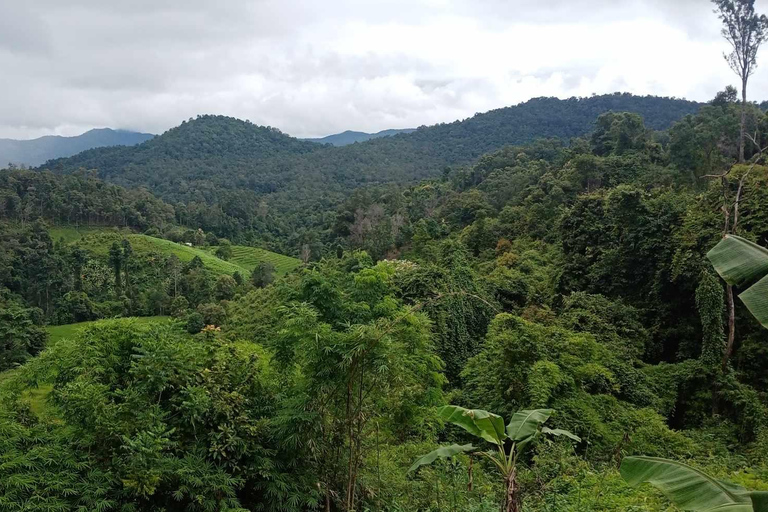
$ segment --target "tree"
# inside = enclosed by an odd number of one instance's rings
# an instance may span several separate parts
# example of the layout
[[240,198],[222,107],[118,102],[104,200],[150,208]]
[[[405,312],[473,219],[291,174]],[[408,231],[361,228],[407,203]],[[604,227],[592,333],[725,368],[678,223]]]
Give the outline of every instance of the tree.
[[178,295],[179,280],[182,278],[182,265],[180,259],[175,254],[171,254],[171,256],[167,259],[166,264],[166,269],[169,276],[173,284],[173,295],[175,299]]
[[[505,428],[503,417],[483,410],[470,410],[449,404],[439,410],[439,417],[464,429],[495,446],[491,451],[474,452],[490,460],[502,476],[505,488],[502,505],[502,512],[517,512],[521,510],[522,498],[517,480],[517,461],[522,449],[543,433],[558,436],[565,436],[579,443],[580,438],[565,430],[548,428],[543,426],[553,413],[552,409],[522,410],[515,413]],[[417,459],[408,472],[416,471],[420,466],[430,464],[438,458],[450,457],[461,452],[473,452],[475,447],[470,444],[462,446],[455,445],[440,448]],[[506,448],[507,441],[511,442],[510,449]]]
[[747,88],[748,79],[754,72],[757,66],[756,56],[760,46],[768,36],[768,17],[755,13],[754,4],[756,0],[712,0],[716,7],[716,12],[723,24],[721,33],[732,47],[732,51],[724,56],[729,65],[741,80],[742,103],[740,133],[739,162],[743,163],[745,159]]
[[133,252],[132,247],[130,243],[127,239],[123,239],[121,243],[122,247],[122,255],[123,269],[125,277],[124,282],[127,296],[132,299],[132,288],[130,278],[129,267],[131,263],[130,259]]
[[81,291],[83,286],[83,269],[88,261],[88,253],[83,249],[77,246],[72,249],[70,256],[71,257],[73,273],[76,291]]
[[265,262],[263,261],[258,264],[251,274],[251,278],[252,284],[258,288],[263,288],[270,284],[274,281],[275,266],[270,262]]
[[217,257],[223,260],[228,260],[232,257],[233,253],[231,243],[227,240],[220,240],[220,244],[215,253]]
[[109,255],[109,261],[113,268],[116,293],[118,297],[122,295],[122,283],[121,272],[123,256],[123,252],[120,245],[115,241],[110,248]]
[[[753,158],[750,166],[734,165],[720,175],[711,175],[707,177],[715,177],[721,180],[723,202],[721,208],[723,215],[723,229],[722,234],[724,243],[729,236],[739,233],[740,207],[745,195],[747,180],[752,172],[768,150],[768,146],[762,148],[758,146],[759,151]],[[723,371],[725,371],[734,348],[735,340],[735,320],[736,316],[732,281],[724,277],[726,284],[726,296],[728,312],[728,335],[722,365]],[[717,260],[724,247],[719,244],[708,255],[722,277],[723,273],[716,265]],[[725,251],[725,259],[733,252],[738,252],[740,245],[734,245],[729,242]],[[714,261],[711,255],[713,251],[717,257]],[[732,179],[734,174],[739,174],[737,179]],[[752,142],[757,145],[757,141],[751,137]]]
[[603,156],[610,154],[620,155],[630,150],[642,150],[646,144],[648,135],[641,116],[637,114],[626,112],[607,112],[598,117],[595,130],[592,135],[593,150],[596,155]]
[[43,347],[47,336],[45,331],[36,325],[33,320],[34,310],[25,308],[15,300],[6,300],[0,296],[0,372],[7,369],[23,363],[29,357],[37,354]]
[[311,253],[310,245],[306,243],[302,245],[301,249],[300,258],[301,260],[305,265],[310,261]]
[[232,276],[226,275],[222,275],[217,280],[215,286],[215,295],[218,300],[232,300],[238,285],[236,281]]
[[735,102],[738,101],[738,92],[736,88],[730,85],[729,85],[722,91],[717,92],[714,99],[710,101],[710,104],[714,106],[722,107]]

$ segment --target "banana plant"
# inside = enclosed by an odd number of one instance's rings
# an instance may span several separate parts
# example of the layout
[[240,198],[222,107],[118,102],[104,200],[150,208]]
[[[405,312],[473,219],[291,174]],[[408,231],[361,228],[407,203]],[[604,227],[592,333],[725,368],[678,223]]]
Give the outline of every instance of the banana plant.
[[439,417],[464,429],[492,445],[491,450],[480,451],[471,444],[461,445],[455,444],[439,448],[417,459],[411,467],[408,473],[416,471],[422,466],[430,464],[439,458],[449,458],[461,453],[471,452],[486,458],[493,463],[503,478],[505,489],[502,510],[506,512],[516,512],[520,510],[521,502],[517,479],[517,471],[516,467],[518,456],[523,448],[542,434],[567,437],[579,443],[579,437],[565,430],[548,428],[543,425],[554,411],[550,409],[522,410],[515,413],[506,426],[502,417],[484,410],[467,409],[449,404],[438,411]]
[[717,480],[703,472],[683,463],[655,457],[636,456],[623,458],[620,470],[621,476],[631,485],[635,486],[645,483],[649,483],[660,490],[669,500],[682,510],[698,512],[768,512],[768,492],[749,491],[742,487]]
[[735,235],[726,235],[707,255],[716,271],[728,284],[738,286],[751,285],[738,296],[753,315],[764,327],[768,328],[768,250],[750,241]]

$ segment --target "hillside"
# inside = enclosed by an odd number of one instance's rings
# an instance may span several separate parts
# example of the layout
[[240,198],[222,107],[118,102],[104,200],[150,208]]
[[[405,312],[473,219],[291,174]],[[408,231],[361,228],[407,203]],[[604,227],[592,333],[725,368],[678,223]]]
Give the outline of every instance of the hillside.
[[374,133],[370,133],[348,130],[341,133],[329,135],[324,137],[303,139],[309,141],[321,144],[330,144],[334,146],[343,146],[359,142],[364,142],[373,139],[391,136],[401,133],[412,133],[416,129],[389,129]]
[[[166,201],[187,203],[190,223],[231,238],[245,231],[278,252],[297,254],[302,244],[315,241],[318,228],[328,231],[332,213],[351,190],[363,186],[411,182],[440,175],[447,166],[468,164],[483,154],[511,144],[520,144],[541,138],[558,138],[566,140],[589,133],[598,115],[609,110],[635,112],[643,116],[649,128],[660,130],[699,108],[697,103],[676,99],[616,94],[564,100],[553,98],[537,98],[518,105],[476,115],[466,120],[420,128],[411,133],[379,138],[341,147],[317,144],[292,138],[273,128],[259,127],[247,122],[220,116],[203,116],[185,123],[140,146],[93,149],[70,158],[49,161],[44,168],[67,175],[81,169],[96,169],[101,178],[128,187],[146,187]],[[205,203],[215,208],[202,211],[195,208],[194,203]]]
[[228,262],[213,255],[218,247],[197,248],[146,235],[133,233],[125,234],[113,229],[101,228],[91,228],[79,229],[58,227],[50,229],[51,237],[55,240],[63,239],[67,243],[77,242],[79,246],[99,257],[107,259],[112,242],[127,239],[131,244],[133,250],[137,255],[157,253],[167,256],[174,254],[185,264],[197,256],[201,259],[207,269],[220,274],[232,274],[239,272],[246,276],[261,262],[269,262],[274,266],[278,275],[286,274],[299,266],[300,260],[257,248],[233,245],[233,256]]
[[68,157],[89,149],[101,147],[124,146],[132,146],[149,140],[155,136],[151,134],[104,128],[102,129],[94,129],[77,136],[70,137],[56,136],[46,136],[29,140],[0,139],[0,161],[3,165],[10,163],[17,165],[36,166],[40,165],[51,159]]

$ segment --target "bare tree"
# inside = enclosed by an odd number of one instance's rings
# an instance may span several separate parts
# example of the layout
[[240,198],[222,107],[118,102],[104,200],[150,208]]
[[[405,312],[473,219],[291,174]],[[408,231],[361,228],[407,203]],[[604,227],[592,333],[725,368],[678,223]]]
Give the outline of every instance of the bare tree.
[[745,159],[746,117],[746,108],[747,104],[746,93],[748,80],[757,67],[756,56],[760,46],[768,36],[768,18],[764,15],[756,15],[754,7],[755,0],[712,0],[716,7],[715,12],[724,24],[720,34],[732,45],[732,51],[724,56],[729,65],[741,80],[742,96],[739,153],[739,162],[744,163]]
[[303,244],[301,249],[300,258],[303,263],[306,264],[309,262],[311,255],[311,250],[309,244]]

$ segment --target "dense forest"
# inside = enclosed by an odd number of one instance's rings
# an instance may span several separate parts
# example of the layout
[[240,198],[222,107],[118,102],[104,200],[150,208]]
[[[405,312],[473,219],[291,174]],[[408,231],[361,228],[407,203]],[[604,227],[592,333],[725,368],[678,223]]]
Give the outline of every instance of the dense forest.
[[343,147],[324,146],[290,137],[276,129],[220,116],[203,116],[190,120],[139,146],[94,149],[69,158],[50,161],[42,167],[59,174],[95,169],[103,180],[130,187],[145,187],[168,202],[183,204],[182,222],[235,240],[261,244],[279,252],[297,255],[303,245],[310,244],[316,256],[333,249],[335,242],[328,231],[329,222],[350,189],[385,183],[409,183],[442,175],[446,167],[470,163],[481,155],[510,144],[526,143],[541,138],[558,138],[565,141],[589,132],[599,114],[610,110],[638,112],[650,128],[662,131],[681,118],[698,110],[699,103],[676,99],[616,94],[564,100],[549,98],[534,99],[519,105],[483,113],[462,121],[421,128],[411,133],[385,137]]
[[[738,299],[734,310],[735,338],[728,344],[727,290],[705,255],[723,237],[723,215],[740,189],[738,235],[763,244],[768,240],[768,172],[761,149],[768,145],[768,116],[756,106],[748,105],[748,129],[756,136],[738,165],[740,105],[728,90],[664,130],[653,130],[638,113],[610,111],[595,117],[592,132],[566,140],[550,137],[491,151],[468,165],[454,165],[416,184],[395,175],[389,183],[357,184],[338,205],[329,200],[319,250],[304,249],[304,266],[280,277],[267,265],[233,275],[210,264],[232,256],[225,232],[205,231],[191,219],[180,195],[169,205],[146,188],[125,188],[101,180],[110,173],[7,170],[0,174],[2,325],[0,436],[0,510],[495,510],[512,480],[521,510],[665,510],[669,502],[652,487],[631,488],[617,469],[624,457],[641,455],[682,462],[749,489],[768,488],[768,384],[764,372],[768,333]],[[180,261],[176,256],[138,249],[138,235],[210,250],[211,260]],[[270,130],[272,151],[310,155],[327,152]],[[176,136],[191,127],[237,125],[247,134],[265,130],[221,118],[200,118],[169,133]],[[232,142],[217,141],[212,152],[259,152],[235,133]],[[49,325],[88,322],[63,337],[46,341]],[[495,444],[509,456],[502,461],[474,446]],[[97,320],[169,314],[171,321]],[[67,240],[59,226],[74,226],[83,236]],[[506,433],[485,429],[510,419]],[[202,216],[219,207],[200,200]]]
[[[768,507],[768,115],[765,104],[746,101],[748,71],[730,62],[742,79],[742,95],[730,85],[707,103],[619,94],[564,100],[540,98],[466,119],[339,147],[291,138],[278,130],[220,116],[200,116],[135,147],[98,148],[33,169],[0,169],[0,511],[305,512],[618,512],[635,511],[765,512]],[[747,11],[728,11],[734,2],[716,1],[724,27]],[[750,24],[768,33],[768,18],[755,17]]]

